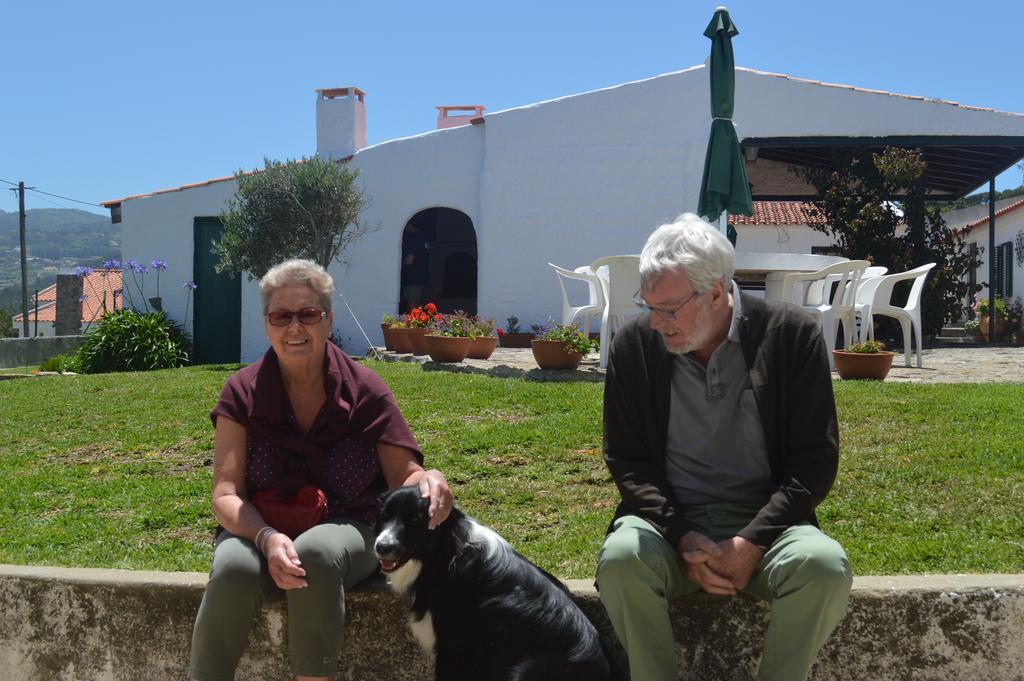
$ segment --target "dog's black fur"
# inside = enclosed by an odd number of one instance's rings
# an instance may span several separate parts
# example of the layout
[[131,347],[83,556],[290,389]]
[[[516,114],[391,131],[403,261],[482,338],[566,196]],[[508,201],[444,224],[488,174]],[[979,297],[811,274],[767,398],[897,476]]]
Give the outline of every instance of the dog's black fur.
[[394,590],[414,596],[409,622],[420,644],[435,654],[436,679],[443,681],[602,681],[622,678],[594,628],[561,582],[517,553],[494,532],[470,519],[456,508],[436,530],[428,530],[428,503],[415,487],[403,487],[384,495],[376,524],[376,552]]

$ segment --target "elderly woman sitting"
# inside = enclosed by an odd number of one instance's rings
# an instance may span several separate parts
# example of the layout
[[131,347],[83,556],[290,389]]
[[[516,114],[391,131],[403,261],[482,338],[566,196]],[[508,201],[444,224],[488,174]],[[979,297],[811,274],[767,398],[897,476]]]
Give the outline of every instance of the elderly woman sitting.
[[[452,508],[452,496],[441,472],[422,469],[422,454],[389,389],[375,373],[352,360],[327,339],[332,326],[333,279],[312,261],[289,260],[269,270],[260,282],[266,333],[271,347],[260,360],[234,374],[226,384],[211,415],[216,430],[212,505],[219,527],[209,582],[195,622],[189,674],[198,681],[231,680],[243,651],[250,626],[262,604],[285,599],[288,611],[288,640],[292,670],[298,679],[326,679],[336,673],[342,637],[344,591],[375,572],[373,524],[378,496],[387,488],[415,484],[430,501],[431,526],[441,523]],[[275,489],[280,498],[290,498],[303,485],[312,485],[326,493],[326,519],[291,538],[270,525],[251,501],[259,491]]]

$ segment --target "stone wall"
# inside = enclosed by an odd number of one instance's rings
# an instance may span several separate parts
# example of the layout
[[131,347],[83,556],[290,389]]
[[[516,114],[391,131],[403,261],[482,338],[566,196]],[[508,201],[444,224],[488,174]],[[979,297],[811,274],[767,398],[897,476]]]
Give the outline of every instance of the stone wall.
[[[4,603],[4,617],[0,619],[0,667],[7,678],[77,681],[178,681],[185,678],[192,625],[206,579],[206,574],[0,566],[0,603]],[[933,680],[938,681],[1021,681],[1024,677],[1024,575],[971,575],[959,576],[856,578],[847,616],[820,656],[810,677],[817,681]],[[672,608],[682,680],[749,681],[756,670],[768,608],[745,597],[726,599],[703,595],[678,601]],[[408,635],[405,622],[406,603],[375,582],[348,594],[345,650],[337,678],[351,680],[432,679],[431,664]],[[259,616],[237,676],[240,681],[287,677],[286,613],[282,607],[270,607]],[[588,579],[569,582],[577,601],[607,636],[611,636],[607,618]]]
[[0,368],[25,367],[36,367],[44,361],[58,355],[74,352],[82,343],[84,335],[68,336],[0,339]]

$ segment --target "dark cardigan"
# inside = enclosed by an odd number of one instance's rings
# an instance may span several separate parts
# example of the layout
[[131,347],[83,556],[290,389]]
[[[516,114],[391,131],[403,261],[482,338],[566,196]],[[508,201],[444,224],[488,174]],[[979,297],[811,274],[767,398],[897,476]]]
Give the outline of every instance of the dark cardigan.
[[[833,483],[838,469],[838,441],[837,418],[827,354],[817,321],[794,306],[764,301],[741,293],[740,341],[762,421],[775,491],[751,522],[737,534],[766,549],[788,527],[804,522],[818,523],[813,510],[824,499]],[[604,393],[604,458],[623,498],[614,516],[637,515],[652,523],[674,548],[691,527],[677,510],[687,499],[677,499],[665,471],[672,360],[659,333],[650,328],[647,314],[633,319],[616,334],[611,346]]]

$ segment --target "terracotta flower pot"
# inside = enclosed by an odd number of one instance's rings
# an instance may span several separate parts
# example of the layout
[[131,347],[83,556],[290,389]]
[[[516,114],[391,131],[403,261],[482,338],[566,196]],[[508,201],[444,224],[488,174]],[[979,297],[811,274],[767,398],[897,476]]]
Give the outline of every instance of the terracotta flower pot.
[[541,369],[573,370],[578,367],[583,357],[582,353],[572,352],[566,352],[561,341],[533,339],[531,346],[535,360]]
[[866,379],[883,380],[887,375],[892,365],[894,353],[890,351],[882,351],[875,353],[857,353],[841,350],[832,350],[836,369],[841,379]]
[[425,340],[425,336],[432,330],[426,327],[415,328],[409,328],[407,335],[408,336],[412,354],[417,355],[427,355],[427,348]]
[[391,330],[391,337],[394,351],[400,353],[411,353],[412,349],[410,344],[409,335],[409,329],[405,327],[393,327]]
[[499,341],[502,348],[531,348],[531,341],[536,337],[531,333],[521,333],[513,334],[505,333],[499,336]]
[[380,325],[386,350],[391,351],[395,350],[393,338],[392,328],[390,324],[382,322]]
[[481,336],[473,339],[468,353],[466,358],[485,360],[489,358],[496,348],[498,340],[496,336]]
[[[995,321],[995,339],[1000,340],[1004,338],[1007,332],[1007,320],[1001,317],[997,317]],[[980,326],[979,331],[983,340],[987,341],[989,332],[989,315],[980,315]]]
[[424,337],[429,357],[436,362],[462,362],[466,357],[472,343],[472,339],[468,337],[453,337],[428,335]]

